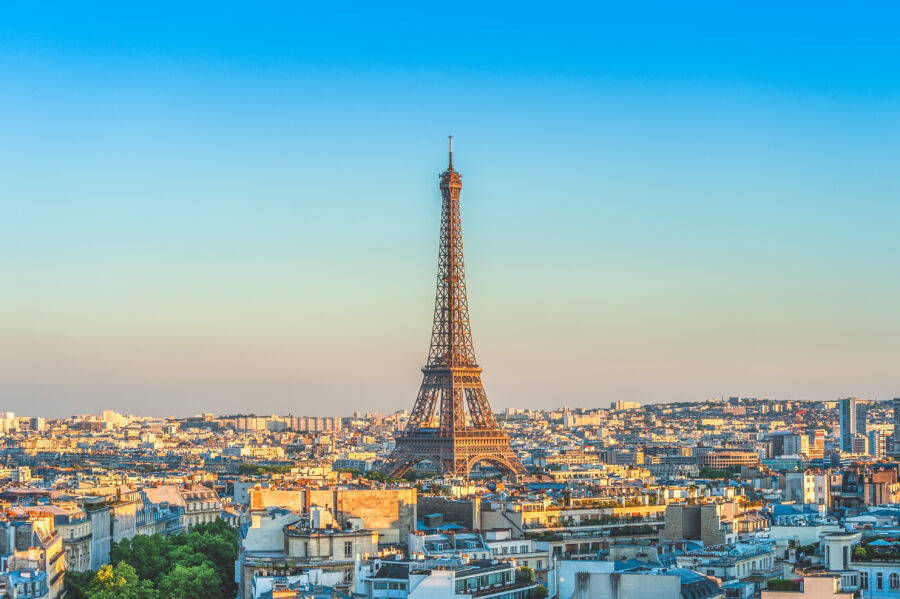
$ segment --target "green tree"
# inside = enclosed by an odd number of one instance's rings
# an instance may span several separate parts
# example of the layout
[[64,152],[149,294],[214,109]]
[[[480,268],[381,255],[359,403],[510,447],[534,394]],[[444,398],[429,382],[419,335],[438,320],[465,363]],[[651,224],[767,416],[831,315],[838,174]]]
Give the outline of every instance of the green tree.
[[66,590],[66,599],[87,599],[86,593],[87,589],[95,575],[93,571],[80,572],[72,570],[66,570],[64,579]]
[[150,581],[139,580],[134,568],[126,562],[120,562],[114,566],[106,564],[97,571],[85,592],[85,599],[158,599],[159,595]]
[[544,585],[539,585],[529,591],[528,595],[528,599],[545,599],[549,594],[549,590]]
[[[213,522],[199,525],[189,533],[183,532],[171,537],[154,536],[139,536],[113,544],[110,554],[115,567],[107,566],[96,573],[87,585],[76,574],[67,587],[72,589],[69,599],[145,599],[189,597],[198,599],[230,597],[234,595],[233,568],[238,556],[238,532],[221,518]],[[189,574],[194,580],[182,595],[178,590]]]
[[199,566],[190,566],[176,565],[172,571],[164,576],[160,582],[159,588],[162,596],[168,599],[222,599],[223,594],[220,588],[221,580],[212,565],[207,563]]
[[173,568],[177,566],[191,567],[207,565],[215,569],[215,566],[208,557],[201,553],[196,552],[193,547],[188,544],[182,544],[174,547],[169,555],[170,566],[163,575],[167,574]]
[[194,551],[204,556],[212,563],[222,581],[230,580],[233,576],[235,562],[238,556],[236,539],[232,539],[221,535],[209,534],[191,535],[188,546]]
[[197,556],[201,557],[214,568],[222,581],[228,585],[233,584],[234,563],[238,558],[238,538],[237,531],[221,518],[209,523],[203,523],[194,528],[190,534],[177,536],[175,543],[181,546],[174,549],[170,558],[172,567],[178,564],[189,566],[201,565],[204,560],[196,560]]
[[157,533],[151,536],[141,535],[113,544],[110,554],[110,559],[112,563],[126,562],[134,568],[139,578],[157,583],[162,576],[171,569],[169,555],[173,548],[170,540]]
[[516,582],[534,582],[535,578],[535,572],[531,567],[523,566],[518,568],[515,574]]

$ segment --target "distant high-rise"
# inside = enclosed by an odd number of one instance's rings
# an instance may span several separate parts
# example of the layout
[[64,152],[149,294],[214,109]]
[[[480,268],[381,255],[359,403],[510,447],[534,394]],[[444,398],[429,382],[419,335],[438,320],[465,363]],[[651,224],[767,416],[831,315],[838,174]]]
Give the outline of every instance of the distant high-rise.
[[610,409],[615,410],[626,410],[637,409],[641,407],[641,405],[639,402],[627,401],[618,400],[610,403]]
[[853,452],[853,442],[855,435],[859,434],[865,437],[867,433],[867,427],[868,411],[865,401],[858,398],[842,398],[839,403],[840,425],[840,450],[849,453]]
[[856,433],[865,436],[868,434],[868,417],[869,403],[865,400],[857,400],[856,411]]
[[877,429],[873,429],[868,436],[868,446],[869,454],[877,459],[880,459],[886,456],[887,435],[883,430]]
[[892,400],[893,412],[893,422],[894,426],[893,435],[893,451],[896,452],[900,449],[900,398],[895,398]]
[[824,457],[825,435],[825,430],[818,429],[809,433],[808,438],[809,436],[809,457],[813,459],[821,459]]

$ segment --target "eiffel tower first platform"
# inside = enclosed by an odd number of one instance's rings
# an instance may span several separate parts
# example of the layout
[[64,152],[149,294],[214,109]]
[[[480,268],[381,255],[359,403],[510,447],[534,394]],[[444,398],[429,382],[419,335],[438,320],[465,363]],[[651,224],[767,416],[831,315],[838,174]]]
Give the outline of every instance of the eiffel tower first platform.
[[461,175],[453,168],[451,136],[448,168],[439,176],[442,205],[437,288],[431,344],[422,382],[416,402],[405,429],[396,440],[396,448],[383,467],[388,476],[399,476],[419,462],[430,461],[441,473],[467,477],[475,463],[486,462],[510,474],[525,474],[525,468],[511,448],[508,435],[500,429],[488,401],[475,355],[469,317],[465,278],[460,208]]

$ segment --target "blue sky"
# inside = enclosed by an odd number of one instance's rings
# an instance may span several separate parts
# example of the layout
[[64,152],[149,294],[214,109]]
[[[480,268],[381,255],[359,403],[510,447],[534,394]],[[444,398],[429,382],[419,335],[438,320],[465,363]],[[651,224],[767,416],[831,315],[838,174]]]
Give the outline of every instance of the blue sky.
[[900,99],[898,9],[889,2],[849,7],[838,3],[644,3],[634,6],[454,3],[450,6],[286,3],[126,6],[121,3],[12,3],[0,7],[0,402],[15,411],[56,416],[103,409],[159,414],[244,411],[320,414],[411,408],[430,334],[439,211],[437,174],[446,164],[446,134],[455,135],[455,163],[464,175],[463,206],[470,301],[476,345],[493,407],[605,406],[611,400],[687,400],[734,394],[803,399],[900,396],[900,317],[898,310]]

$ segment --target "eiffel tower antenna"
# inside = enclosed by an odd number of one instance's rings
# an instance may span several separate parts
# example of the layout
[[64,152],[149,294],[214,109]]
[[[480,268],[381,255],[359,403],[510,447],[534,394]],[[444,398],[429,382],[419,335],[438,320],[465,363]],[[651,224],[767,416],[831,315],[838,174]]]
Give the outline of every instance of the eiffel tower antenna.
[[452,166],[452,136],[449,136],[449,166],[440,176],[442,203],[436,297],[431,342],[419,392],[405,429],[396,440],[396,448],[384,465],[384,471],[390,476],[399,476],[419,462],[430,461],[444,474],[467,477],[475,464],[486,462],[510,474],[525,474],[525,468],[511,448],[508,435],[501,430],[489,404],[481,377],[482,370],[476,360],[469,316],[464,264],[460,206],[461,176]]

